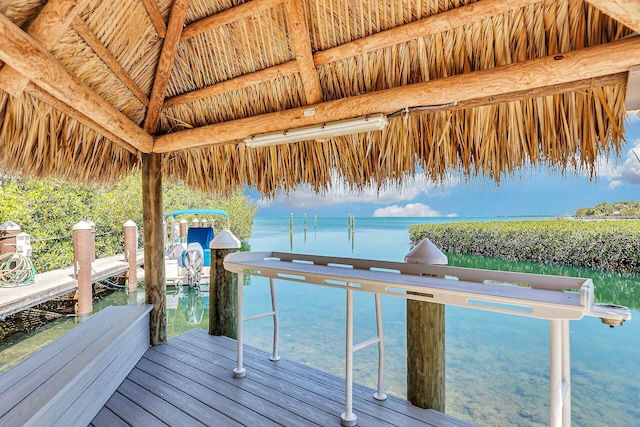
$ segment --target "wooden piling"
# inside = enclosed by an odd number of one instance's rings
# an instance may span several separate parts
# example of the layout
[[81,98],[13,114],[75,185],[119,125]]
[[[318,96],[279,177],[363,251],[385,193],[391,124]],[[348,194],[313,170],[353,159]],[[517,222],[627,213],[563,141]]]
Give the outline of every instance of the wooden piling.
[[150,339],[151,345],[159,345],[165,343],[167,339],[167,317],[165,283],[164,238],[162,196],[162,174],[161,165],[162,155],[158,153],[142,153],[142,185],[143,207],[144,253],[145,283],[145,298],[147,304],[153,304],[153,308],[150,314]]
[[77,319],[81,322],[89,318],[92,312],[92,279],[91,262],[93,253],[91,227],[89,223],[85,221],[80,221],[73,227],[74,247],[74,273],[77,284]]
[[186,242],[188,229],[188,223],[186,219],[184,219],[180,221],[179,230],[179,237],[182,241]]
[[434,409],[441,412],[445,412],[445,305],[413,300],[407,300],[407,398],[413,405],[427,409]]
[[209,335],[226,336],[235,339],[237,338],[237,275],[225,270],[223,264],[224,258],[227,254],[238,251],[236,249],[211,249],[211,259],[209,297]]
[[16,235],[21,232],[21,227],[12,221],[8,221],[0,226],[0,255],[16,252]]
[[137,289],[137,224],[130,220],[124,223],[124,249],[125,261],[129,263],[128,276],[127,274],[128,280],[129,292],[136,291]]

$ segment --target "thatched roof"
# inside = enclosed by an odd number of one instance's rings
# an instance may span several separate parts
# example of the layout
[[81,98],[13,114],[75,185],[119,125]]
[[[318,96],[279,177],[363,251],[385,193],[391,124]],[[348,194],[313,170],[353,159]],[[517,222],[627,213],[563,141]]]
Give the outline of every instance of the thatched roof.
[[[591,0],[397,0],[391,1],[325,0],[0,0],[0,58],[5,64],[0,71],[0,168],[30,176],[52,175],[83,181],[110,181],[138,166],[143,152],[165,153],[162,166],[166,174],[205,190],[230,191],[246,184],[268,194],[307,182],[320,191],[330,185],[333,171],[354,187],[395,182],[422,171],[436,179],[452,169],[471,175],[484,174],[497,179],[529,163],[592,170],[598,155],[618,149],[624,136],[625,98],[629,69],[640,64],[640,7],[637,1]],[[391,123],[382,131],[261,148],[248,148],[242,140],[252,135],[373,114],[384,113]]]

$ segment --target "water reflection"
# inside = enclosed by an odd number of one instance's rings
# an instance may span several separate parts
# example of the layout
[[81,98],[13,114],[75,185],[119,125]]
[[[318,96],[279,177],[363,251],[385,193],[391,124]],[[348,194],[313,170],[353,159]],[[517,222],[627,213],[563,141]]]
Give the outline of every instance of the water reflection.
[[167,318],[168,332],[169,336],[174,336],[180,334],[196,327],[208,329],[209,285],[202,283],[199,290],[185,286],[171,287],[167,289]]

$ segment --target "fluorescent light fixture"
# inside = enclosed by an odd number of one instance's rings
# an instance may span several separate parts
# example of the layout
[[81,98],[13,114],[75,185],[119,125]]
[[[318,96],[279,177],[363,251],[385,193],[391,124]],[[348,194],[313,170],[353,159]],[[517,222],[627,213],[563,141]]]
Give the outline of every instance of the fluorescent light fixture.
[[252,148],[319,139],[333,137],[384,129],[388,124],[388,120],[384,114],[376,114],[372,115],[326,123],[282,131],[267,133],[253,136],[243,139],[247,146]]

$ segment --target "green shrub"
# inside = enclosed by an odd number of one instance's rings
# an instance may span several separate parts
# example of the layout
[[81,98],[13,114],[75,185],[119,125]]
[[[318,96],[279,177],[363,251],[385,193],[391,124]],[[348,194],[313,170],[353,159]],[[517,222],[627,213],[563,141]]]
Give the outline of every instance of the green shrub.
[[557,220],[453,223],[416,225],[409,228],[410,241],[414,245],[424,238],[428,238],[442,250],[448,252],[481,255],[519,260],[568,265],[621,272],[640,273],[640,220],[617,220],[583,221],[559,219]]

